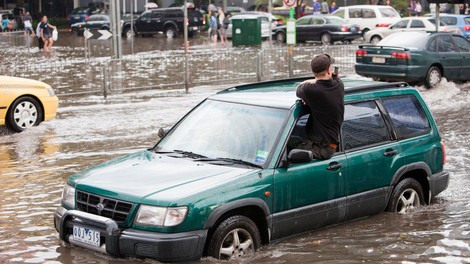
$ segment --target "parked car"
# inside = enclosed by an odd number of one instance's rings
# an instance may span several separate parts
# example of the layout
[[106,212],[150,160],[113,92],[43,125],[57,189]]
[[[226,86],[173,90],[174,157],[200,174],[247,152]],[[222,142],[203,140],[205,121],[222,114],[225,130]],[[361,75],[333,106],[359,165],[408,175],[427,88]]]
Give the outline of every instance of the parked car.
[[48,84],[38,81],[29,79],[5,76],[0,76],[0,125],[6,125],[15,132],[20,132],[33,126],[37,126],[43,121],[50,120],[55,118],[58,105],[58,100],[53,89]]
[[[133,33],[136,35],[151,35],[163,32],[167,38],[173,38],[183,33],[184,29],[184,15],[183,8],[177,7],[170,8],[161,8],[149,10],[142,13],[139,17],[135,19],[133,27],[133,32],[131,30],[131,21],[125,21],[123,24],[123,28],[124,36],[131,37]],[[205,20],[202,14],[199,10],[193,10],[188,8],[188,35],[191,36],[205,25]]]
[[292,142],[305,137],[309,112],[296,96],[296,86],[308,78],[297,78],[235,86],[211,96],[199,104],[168,131],[160,130],[161,139],[154,147],[121,157],[74,174],[65,183],[61,203],[54,215],[54,222],[61,240],[74,245],[118,257],[152,258],[162,262],[180,262],[197,260],[206,255],[219,259],[235,260],[259,249],[261,245],[313,229],[376,214],[385,210],[407,215],[416,207],[430,203],[433,198],[448,187],[449,173],[444,169],[445,151],[437,126],[418,90],[402,82],[393,84],[363,80],[343,79],[345,87],[345,112],[341,141],[334,156],[328,160],[312,160],[312,151],[296,149]]
[[465,38],[459,35],[449,33],[437,32],[432,33],[424,32],[399,32],[386,37],[375,45],[361,45],[356,52],[356,62],[355,67],[356,73],[362,76],[369,77],[380,80],[393,81],[399,80],[414,83],[424,83],[426,87],[431,88],[439,84],[443,76],[450,81],[470,81],[470,42]]
[[90,5],[92,6],[84,7],[78,7],[74,9],[73,10],[67,17],[69,21],[69,25],[71,25],[77,23],[87,21],[88,17],[94,14],[98,14],[100,11],[99,7],[95,5]]
[[[356,24],[349,24],[339,17],[330,15],[310,15],[299,18],[296,22],[296,38],[297,42],[314,41],[320,41],[324,44],[331,44],[337,41],[349,42],[362,37],[360,27]],[[277,27],[273,30],[276,40],[280,43],[286,42],[287,30],[287,25]]]
[[[388,27],[378,27],[372,30],[368,31],[364,34],[364,38],[365,42],[376,43],[383,39],[385,37],[392,34],[397,32],[414,31],[435,31],[436,29],[435,23],[436,23],[435,19],[430,17],[408,17],[402,19]],[[439,31],[456,33],[458,34],[460,32],[458,28],[454,26],[448,26],[441,21],[439,27]]]
[[239,13],[241,15],[256,15],[264,18],[262,19],[264,20],[271,20],[271,21],[275,27],[283,25],[283,20],[273,15],[266,12],[258,11],[248,11]]
[[225,12],[227,16],[231,16],[237,14],[246,12],[246,11],[243,7],[235,6],[227,6]]
[[353,5],[349,6],[340,7],[332,13],[332,15],[338,16],[344,19],[348,23],[358,24],[362,30],[363,35],[368,31],[376,28],[377,27],[387,27],[396,22],[401,18],[399,13],[391,6],[375,5]]
[[[455,26],[459,28],[460,32],[460,34],[467,38],[470,38],[470,14],[465,15],[453,14],[441,13],[443,14],[439,14],[439,19],[444,23],[449,26]],[[433,13],[430,16],[434,17]]]
[[72,24],[71,27],[72,32],[78,35],[83,35],[85,29],[96,29],[109,30],[110,28],[110,18],[108,15],[100,14],[95,14],[97,15],[92,15],[87,19],[83,22],[80,22]]
[[232,39],[233,29],[232,18],[239,19],[257,19],[257,18],[261,19],[261,37],[264,38],[269,38],[269,34],[273,31],[271,30],[276,28],[276,23],[274,20],[271,24],[271,28],[270,30],[269,24],[269,20],[268,16],[261,15],[257,14],[238,14],[228,18],[228,23],[226,31],[226,35],[228,39]]

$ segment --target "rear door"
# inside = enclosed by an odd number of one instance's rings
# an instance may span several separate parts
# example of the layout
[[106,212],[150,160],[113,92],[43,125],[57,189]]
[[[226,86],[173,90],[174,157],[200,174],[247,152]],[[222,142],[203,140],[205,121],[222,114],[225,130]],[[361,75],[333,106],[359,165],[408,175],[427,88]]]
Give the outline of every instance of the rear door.
[[452,37],[457,47],[459,48],[460,52],[461,62],[462,60],[460,75],[460,80],[466,81],[470,81],[470,63],[468,63],[470,59],[470,42],[466,39],[460,36],[453,35]]
[[303,17],[296,21],[296,33],[297,41],[302,41],[309,40],[309,32],[312,25],[312,17],[308,16],[309,17]]
[[460,80],[460,74],[462,65],[462,61],[460,52],[458,48],[455,44],[450,33],[449,35],[441,35],[437,36],[438,54],[439,60],[444,70],[443,75],[449,80]]
[[401,148],[392,131],[391,126],[384,118],[381,110],[381,106],[376,100],[369,100],[345,105],[345,114],[342,129],[342,147],[345,151],[348,162],[347,174],[343,177],[348,197],[348,209],[347,218],[351,219],[380,212],[385,209],[387,202],[387,191],[394,175],[405,162],[401,154]]

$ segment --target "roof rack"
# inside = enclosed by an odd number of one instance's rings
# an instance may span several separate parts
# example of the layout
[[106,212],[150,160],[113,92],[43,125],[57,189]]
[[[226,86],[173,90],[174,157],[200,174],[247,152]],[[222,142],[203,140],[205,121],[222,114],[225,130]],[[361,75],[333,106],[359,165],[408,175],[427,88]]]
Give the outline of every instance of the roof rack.
[[271,84],[276,84],[288,82],[300,82],[312,78],[312,76],[306,76],[302,77],[299,77],[282,79],[265,81],[258,82],[245,84],[234,86],[223,90],[218,92],[218,93],[229,92],[227,91],[245,90],[258,88],[261,86],[263,86]]
[[374,82],[374,83],[363,85],[358,86],[345,89],[345,94],[349,94],[354,93],[366,91],[379,90],[383,89],[398,88],[408,87],[409,85],[408,83],[404,82],[393,82],[389,83],[383,82]]

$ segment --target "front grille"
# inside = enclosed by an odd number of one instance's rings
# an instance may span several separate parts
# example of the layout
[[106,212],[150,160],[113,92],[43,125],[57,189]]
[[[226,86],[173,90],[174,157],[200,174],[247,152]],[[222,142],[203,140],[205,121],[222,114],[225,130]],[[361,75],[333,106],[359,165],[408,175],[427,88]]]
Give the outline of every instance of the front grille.
[[81,191],[77,191],[77,202],[76,200],[78,210],[105,217],[110,218],[114,220],[119,223],[125,222],[134,204],[126,202],[92,194]]

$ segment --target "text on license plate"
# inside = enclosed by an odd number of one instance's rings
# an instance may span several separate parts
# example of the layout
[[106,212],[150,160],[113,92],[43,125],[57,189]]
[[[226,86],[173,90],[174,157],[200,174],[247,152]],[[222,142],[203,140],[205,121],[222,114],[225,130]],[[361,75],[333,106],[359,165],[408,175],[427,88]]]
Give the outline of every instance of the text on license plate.
[[385,63],[385,58],[383,57],[372,57],[372,63]]
[[98,247],[100,246],[100,233],[99,231],[84,227],[78,226],[73,226],[73,240],[79,242]]

